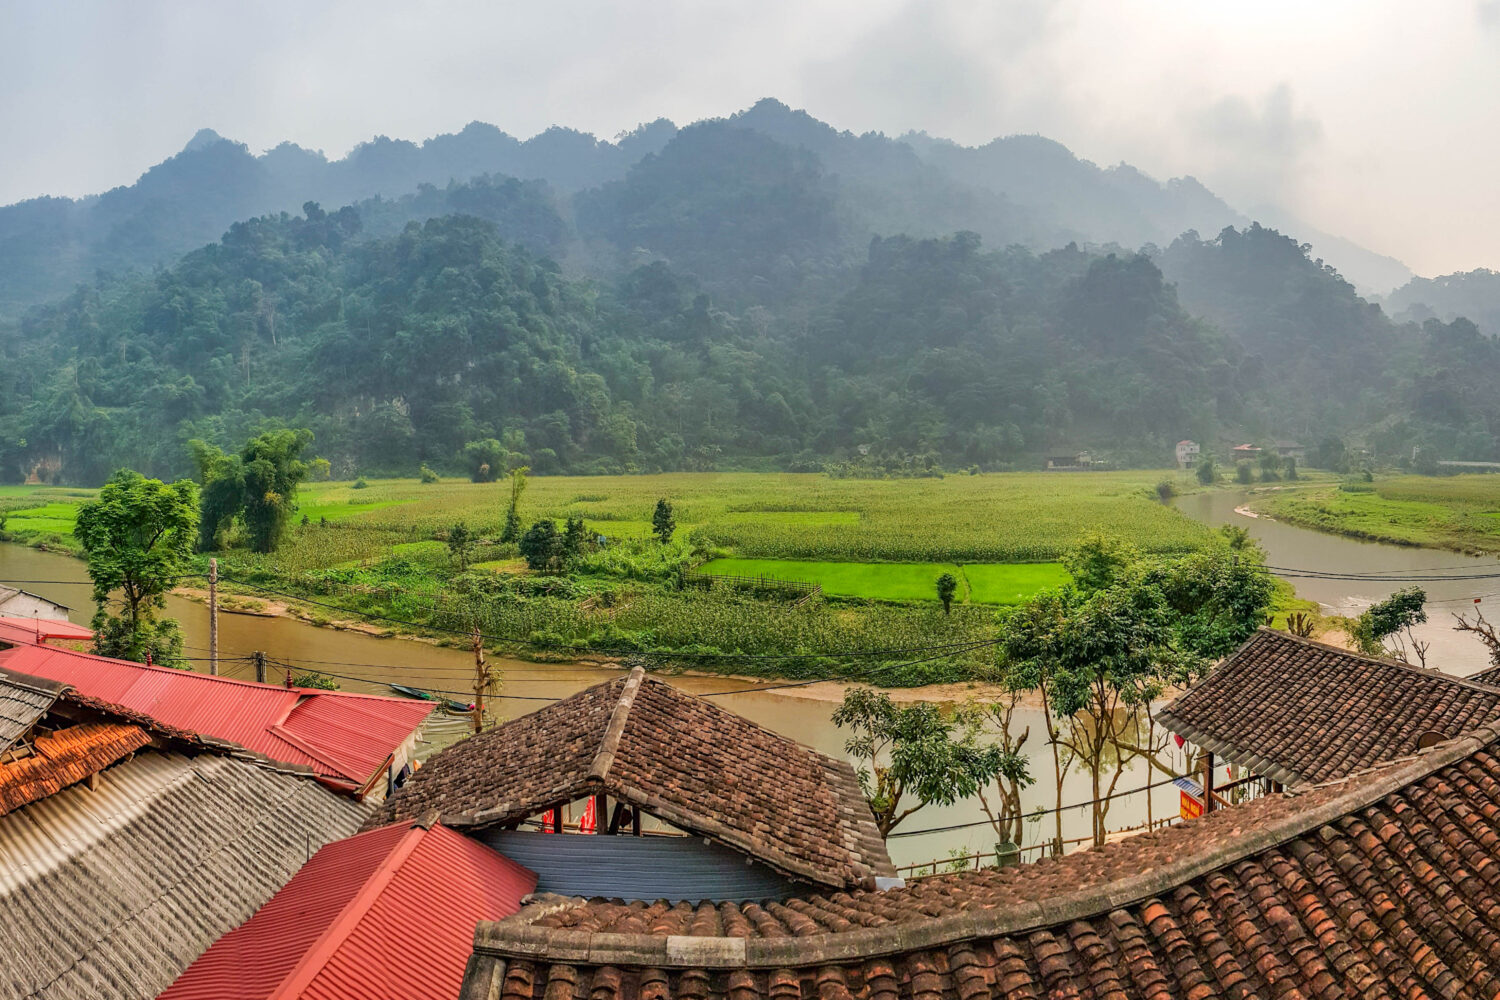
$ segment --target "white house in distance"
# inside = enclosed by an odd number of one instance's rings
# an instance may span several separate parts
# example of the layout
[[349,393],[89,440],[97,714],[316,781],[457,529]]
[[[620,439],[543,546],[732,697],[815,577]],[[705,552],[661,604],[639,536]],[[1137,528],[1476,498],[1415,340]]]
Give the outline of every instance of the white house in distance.
[[25,618],[36,618],[66,620],[70,611],[68,607],[19,589],[0,585],[0,617]]
[[1191,468],[1197,464],[1200,454],[1200,447],[1196,442],[1184,439],[1176,444],[1175,451],[1178,468],[1183,470]]

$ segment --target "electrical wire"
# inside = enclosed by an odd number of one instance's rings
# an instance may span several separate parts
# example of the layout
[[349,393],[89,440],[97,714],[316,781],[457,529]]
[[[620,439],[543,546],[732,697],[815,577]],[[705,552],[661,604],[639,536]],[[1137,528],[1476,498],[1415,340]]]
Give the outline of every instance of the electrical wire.
[[[1060,807],[1032,810],[1025,813],[1023,818],[1039,817],[1091,806],[1124,796],[1138,793],[1173,784],[1183,776],[1179,776],[1113,794],[1109,796],[1080,802],[1069,803]],[[887,835],[887,839],[953,831],[981,826],[993,825],[989,819],[926,829],[894,832]]]

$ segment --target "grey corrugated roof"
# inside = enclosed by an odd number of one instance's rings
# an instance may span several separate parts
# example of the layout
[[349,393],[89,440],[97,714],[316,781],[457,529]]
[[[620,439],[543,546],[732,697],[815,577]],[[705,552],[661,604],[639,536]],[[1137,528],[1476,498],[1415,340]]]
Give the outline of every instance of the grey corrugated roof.
[[68,685],[12,672],[0,671],[0,753],[10,749],[48,710]]
[[492,829],[476,833],[475,837],[512,860],[537,873],[537,891],[572,896],[677,902],[709,899],[733,901],[783,899],[809,886],[792,882],[770,868],[724,846],[695,837],[553,834]]
[[0,996],[20,998],[126,1000],[154,998],[215,940],[242,922],[282,886],[321,844],[353,834],[369,809],[312,782],[231,758],[146,752],[101,774],[97,790],[76,786],[0,818],[0,921],[6,940],[0,960]]

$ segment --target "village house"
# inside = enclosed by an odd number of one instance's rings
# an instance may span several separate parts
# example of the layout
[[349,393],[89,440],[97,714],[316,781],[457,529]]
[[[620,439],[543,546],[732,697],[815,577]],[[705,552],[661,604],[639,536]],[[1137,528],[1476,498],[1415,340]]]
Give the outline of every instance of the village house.
[[289,769],[83,694],[67,684],[0,668],[0,908],[5,941],[0,991],[4,996],[53,1000],[147,1000],[158,995],[203,950],[255,912],[322,844],[352,834],[370,808],[320,785],[306,769]]
[[1047,456],[1045,460],[1045,468],[1049,470],[1061,470],[1074,471],[1091,469],[1093,462],[1091,454],[1086,451],[1076,451],[1072,452],[1061,452]]
[[474,840],[429,820],[392,823],[324,846],[267,904],[208,949],[160,996],[160,1000],[336,998],[387,997],[403,1000],[452,1000],[458,995],[476,924],[513,915],[536,886],[536,875]]
[[1230,452],[1230,461],[1235,462],[1244,460],[1251,461],[1258,461],[1263,451],[1258,445],[1244,443],[1231,447]]
[[[538,873],[538,891],[657,900],[781,898],[816,886],[836,890],[891,884],[897,876],[851,764],[815,752],[700,698],[636,670],[460,743],[435,756],[370,819],[367,827],[436,814],[442,825],[465,832]],[[582,818],[592,815],[591,836],[556,836],[541,831],[564,829],[570,809]]]
[[1272,449],[1277,456],[1282,459],[1292,459],[1299,463],[1304,462],[1306,455],[1306,450],[1305,446],[1295,441],[1278,440],[1273,442]]
[[263,684],[106,658],[52,646],[26,632],[29,621],[15,619],[0,629],[0,661],[0,669],[31,674],[67,684],[82,694],[140,713],[158,722],[212,740],[236,744],[273,761],[305,768],[329,788],[361,798],[382,799],[415,750],[418,728],[436,706],[432,702]]
[[812,894],[761,907],[709,900],[679,905],[540,895],[509,919],[479,925],[460,1000],[692,998],[699,1000],[795,1000],[812,997],[882,1000],[1030,1000],[1044,997],[1157,998],[1493,995],[1500,986],[1492,957],[1500,943],[1488,917],[1500,908],[1500,884],[1492,875],[1500,844],[1500,731],[1491,725],[1407,758],[1327,783],[1265,797],[1238,808],[1033,865],[939,876],[891,890]]
[[1383,658],[1365,656],[1270,629],[1262,629],[1203,679],[1155,714],[1157,721],[1206,753],[1210,776],[1214,761],[1242,766],[1255,776],[1291,789],[1339,778],[1411,754],[1433,743],[1449,740],[1482,725],[1500,722],[1500,688]]
[[20,618],[66,620],[71,609],[48,599],[14,587],[0,585],[0,617],[9,618]]
[[1191,469],[1199,462],[1201,448],[1196,442],[1184,439],[1175,445],[1175,456],[1178,469],[1183,470]]

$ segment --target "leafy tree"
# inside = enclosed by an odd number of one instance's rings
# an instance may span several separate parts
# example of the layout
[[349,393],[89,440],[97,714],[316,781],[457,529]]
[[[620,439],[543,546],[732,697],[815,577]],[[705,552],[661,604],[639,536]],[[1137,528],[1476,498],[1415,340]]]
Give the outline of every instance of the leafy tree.
[[308,479],[314,482],[325,482],[331,480],[331,463],[327,458],[319,457],[311,460],[308,464]]
[[[1042,593],[1020,607],[1009,619],[1002,647],[1009,669],[1015,671],[1021,685],[1040,689],[1057,775],[1055,794],[1061,807],[1063,779],[1072,763],[1078,761],[1089,771],[1092,790],[1092,826],[1095,845],[1105,843],[1107,815],[1128,762],[1142,756],[1153,760],[1158,752],[1150,708],[1169,680],[1183,676],[1191,661],[1174,650],[1169,608],[1158,590],[1142,580],[1134,578],[1087,595],[1071,587]],[[1055,844],[1061,849],[1061,814],[1057,814]]]
[[1004,771],[1020,781],[1026,774],[1026,757],[987,743],[979,724],[946,715],[934,704],[923,702],[898,707],[887,694],[862,687],[849,688],[832,718],[836,725],[852,731],[844,750],[857,760],[860,780],[883,838],[914,812],[931,804],[949,805],[974,795]]
[[1156,564],[1145,571],[1145,580],[1160,591],[1171,613],[1171,627],[1175,635],[1174,644],[1178,650],[1211,660],[1227,655],[1248,639],[1264,620],[1274,598],[1275,581],[1265,564],[1265,553],[1239,526],[1222,525],[1208,544],[1185,556]]
[[1204,457],[1197,465],[1195,474],[1199,483],[1205,485],[1211,485],[1217,482],[1218,476],[1217,468],[1212,458]]
[[[986,728],[1008,761],[1028,761],[1023,749],[1031,734],[1029,725],[1016,733],[1016,711],[1028,689],[1023,675],[1002,666],[998,681],[1002,694],[992,701],[982,702],[972,699],[960,707],[960,721],[967,725],[979,725]],[[1026,767],[1007,766],[996,775],[996,801],[991,804],[986,788],[982,787],[976,793],[994,829],[998,843],[1007,842],[1018,844],[1022,843],[1024,815],[1021,802],[1021,792],[1035,781]]]
[[294,510],[297,490],[307,473],[307,465],[298,458],[314,436],[308,429],[283,429],[264,433],[250,440],[239,455],[243,486],[240,513],[252,551],[264,553],[274,551],[284,535],[288,519]]
[[587,546],[588,537],[582,516],[577,515],[570,515],[566,520],[562,540],[562,547],[565,558],[570,560],[584,552]]
[[1281,476],[1281,471],[1284,467],[1282,459],[1273,452],[1267,452],[1260,457],[1259,464],[1261,471],[1260,478],[1264,481],[1278,481]]
[[958,585],[957,579],[950,573],[945,572],[936,579],[936,588],[937,596],[944,608],[945,614],[951,614],[951,604],[956,594]]
[[470,469],[471,481],[479,483],[491,482],[501,473],[504,463],[505,449],[499,440],[494,437],[481,440],[469,441],[463,446],[463,456]]
[[1064,553],[1061,561],[1071,576],[1076,587],[1086,593],[1104,589],[1121,581],[1131,569],[1139,564],[1142,558],[1140,551],[1134,546],[1120,538],[1100,531],[1093,531],[1084,536],[1076,545]]
[[239,519],[252,550],[263,553],[274,551],[285,533],[288,521],[296,506],[296,492],[308,473],[308,464],[301,461],[299,455],[312,442],[312,431],[282,429],[265,432],[249,440],[239,454],[233,457],[199,439],[188,442],[203,486],[198,545],[203,551],[217,548],[234,520]]
[[1247,461],[1241,461],[1236,464],[1236,482],[1243,485],[1254,483],[1254,475],[1252,465]]
[[181,656],[181,635],[175,620],[157,620],[154,613],[165,606],[165,594],[180,580],[188,564],[197,531],[198,486],[188,479],[168,485],[130,470],[119,470],[101,490],[97,499],[80,506],[74,533],[85,553],[97,609],[92,625],[96,632],[95,651],[103,655],[144,662],[149,657],[167,663]]
[[1169,503],[1177,494],[1177,488],[1175,483],[1169,479],[1163,479],[1158,482],[1155,489],[1158,500],[1164,504]]
[[652,516],[652,531],[663,545],[669,544],[676,529],[676,523],[672,504],[664,498],[660,498],[657,502]]
[[557,530],[555,522],[548,518],[543,518],[535,523],[522,534],[518,542],[518,550],[530,569],[539,572],[553,573],[561,571],[567,561],[563,545],[563,538]]
[[477,539],[464,522],[460,521],[452,526],[448,531],[446,541],[450,556],[457,561],[461,572],[467,570],[470,557]]
[[424,462],[419,469],[419,479],[421,484],[435,484],[440,482],[440,476]]
[[292,682],[294,687],[336,691],[339,690],[339,685],[335,679],[321,673],[311,671],[294,675]]
[[1295,457],[1289,456],[1284,460],[1284,477],[1288,480],[1294,481],[1299,479],[1297,464]]
[[1353,621],[1345,620],[1344,629],[1361,653],[1372,656],[1386,654],[1409,663],[1409,656],[1415,656],[1420,664],[1425,666],[1425,654],[1430,644],[1416,640],[1413,627],[1427,621],[1425,590],[1417,585],[1393,592],[1386,600],[1374,604]]
[[500,537],[502,543],[516,542],[520,536],[519,504],[527,483],[527,475],[530,470],[524,465],[512,469],[510,473],[511,485],[509,502]]

